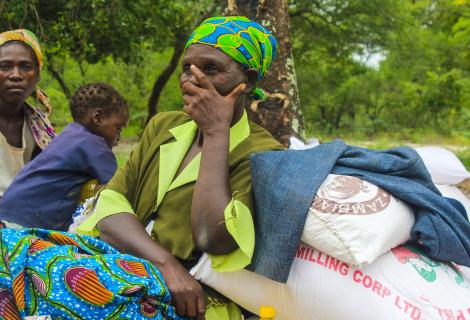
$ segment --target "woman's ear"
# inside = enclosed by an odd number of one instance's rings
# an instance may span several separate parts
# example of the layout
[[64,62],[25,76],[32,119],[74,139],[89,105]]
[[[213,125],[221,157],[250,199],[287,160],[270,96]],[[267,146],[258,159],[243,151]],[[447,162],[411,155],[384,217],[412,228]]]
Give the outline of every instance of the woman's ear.
[[250,68],[245,71],[245,74],[247,78],[247,82],[246,84],[247,86],[245,90],[248,92],[250,92],[256,85],[258,81],[258,74],[257,70],[253,69],[254,68]]
[[101,126],[102,122],[103,124],[104,116],[104,111],[103,109],[98,107],[98,108],[93,109],[92,113],[91,114],[91,122],[96,126]]

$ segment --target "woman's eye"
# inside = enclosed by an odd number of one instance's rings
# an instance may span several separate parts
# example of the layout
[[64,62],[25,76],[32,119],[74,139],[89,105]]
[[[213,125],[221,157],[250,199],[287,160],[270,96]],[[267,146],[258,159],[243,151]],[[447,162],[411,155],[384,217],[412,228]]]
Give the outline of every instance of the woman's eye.
[[22,66],[22,69],[26,71],[30,71],[33,70],[34,67],[32,66],[34,65],[26,64]]
[[10,66],[7,64],[0,64],[0,70],[5,71],[9,70]]
[[206,73],[213,73],[217,71],[218,70],[217,66],[213,64],[206,65],[204,69]]
[[183,72],[187,74],[188,73],[190,73],[190,65],[188,64],[184,64],[182,70],[183,68]]

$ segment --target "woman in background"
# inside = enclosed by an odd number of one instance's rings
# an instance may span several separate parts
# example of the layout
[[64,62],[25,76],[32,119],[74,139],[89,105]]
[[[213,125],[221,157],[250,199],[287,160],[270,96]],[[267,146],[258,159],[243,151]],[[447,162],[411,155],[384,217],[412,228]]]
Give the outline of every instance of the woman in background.
[[33,95],[45,108],[48,114],[51,110],[47,97],[37,86],[43,62],[41,50],[36,36],[31,32],[25,29],[19,29],[0,33],[0,198],[20,169],[40,152],[54,138],[55,134],[46,114],[39,109],[27,103],[26,99]]
[[[97,320],[108,319],[179,319],[170,303],[170,295],[157,268],[144,260],[121,254],[103,242],[94,238],[38,229],[15,230],[6,225],[0,227],[0,319],[19,320],[31,315],[49,315],[53,318]],[[24,101],[34,93],[40,102],[50,111],[46,96],[36,87],[42,65],[42,57],[37,38],[29,31],[23,29],[0,33],[0,196],[4,192],[20,169],[45,147],[54,138],[55,134],[45,114]],[[21,201],[23,206],[28,206],[28,201]]]

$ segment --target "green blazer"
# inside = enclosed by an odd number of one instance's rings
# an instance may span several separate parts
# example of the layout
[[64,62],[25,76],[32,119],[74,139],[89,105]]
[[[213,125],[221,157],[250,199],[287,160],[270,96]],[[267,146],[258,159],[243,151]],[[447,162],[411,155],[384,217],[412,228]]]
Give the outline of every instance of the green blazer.
[[[195,252],[195,244],[192,238],[190,216],[192,195],[199,170],[200,154],[194,158],[175,180],[174,177],[197,132],[197,125],[188,116],[181,112],[158,113],[149,123],[138,146],[133,150],[126,164],[120,168],[99,197],[95,210],[91,216],[77,231],[97,236],[96,224],[104,217],[121,212],[134,212],[144,225],[155,219],[151,236],[159,244],[175,256],[183,260],[196,260],[198,256]],[[233,197],[225,211],[226,226],[240,247],[231,254],[211,258],[214,267],[220,266],[219,271],[226,271],[243,268],[250,262],[254,247],[254,227],[252,218],[253,208],[250,168],[250,154],[268,150],[275,150],[283,148],[266,130],[247,120],[246,111],[241,120],[231,127],[230,132],[229,172],[230,186]]]

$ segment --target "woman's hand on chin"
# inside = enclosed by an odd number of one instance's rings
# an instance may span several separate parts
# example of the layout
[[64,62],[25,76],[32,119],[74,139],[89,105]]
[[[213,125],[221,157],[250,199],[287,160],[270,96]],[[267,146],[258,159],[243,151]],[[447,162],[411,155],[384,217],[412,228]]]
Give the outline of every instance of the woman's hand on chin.
[[204,73],[199,70],[195,65],[191,65],[191,71],[199,83],[200,87],[190,82],[186,82],[182,85],[181,89],[183,93],[184,110],[197,124],[204,134],[216,134],[222,132],[228,132],[231,124],[236,103],[239,97],[245,91],[246,84],[242,83],[237,86],[228,94],[224,96],[218,93],[214,86]]

